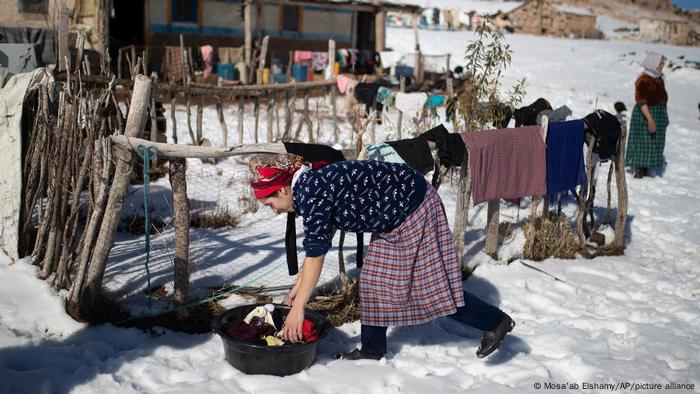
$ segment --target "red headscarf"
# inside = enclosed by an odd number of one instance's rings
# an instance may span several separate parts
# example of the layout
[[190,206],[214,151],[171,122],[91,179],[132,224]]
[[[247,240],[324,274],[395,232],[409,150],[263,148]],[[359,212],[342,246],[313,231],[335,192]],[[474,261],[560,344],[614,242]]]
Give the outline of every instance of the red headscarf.
[[288,185],[290,185],[295,172],[303,165],[304,161],[302,157],[294,154],[280,154],[274,156],[259,163],[253,168],[254,179],[251,183],[256,198],[259,199],[266,197]]

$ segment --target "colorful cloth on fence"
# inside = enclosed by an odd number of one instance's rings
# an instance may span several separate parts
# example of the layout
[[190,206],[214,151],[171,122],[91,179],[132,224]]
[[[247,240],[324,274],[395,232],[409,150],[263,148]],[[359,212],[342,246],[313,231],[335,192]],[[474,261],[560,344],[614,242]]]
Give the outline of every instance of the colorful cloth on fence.
[[359,285],[360,291],[360,317],[362,324],[376,326],[415,325],[457,312],[457,308],[464,305],[460,265],[442,202],[436,190],[428,185],[425,197],[414,212],[403,220],[399,226],[390,232],[373,234],[360,275]]
[[444,105],[445,101],[445,96],[439,95],[430,95],[426,101],[424,105],[425,108],[436,108],[441,106]]
[[641,112],[640,108],[636,105],[632,113],[629,134],[625,159],[625,166],[648,168],[662,166],[664,162],[664,153],[667,127],[669,123],[666,105],[653,106],[649,106],[649,110],[656,124],[656,133],[650,134],[648,128],[648,122]]
[[465,133],[461,134],[469,152],[469,163],[471,167],[473,204],[477,204],[482,202],[503,199],[515,199],[527,196],[540,196],[546,193],[546,183],[545,174],[546,166],[545,145],[540,134],[540,129],[536,125],[518,128],[493,130]]
[[[182,81],[183,76],[186,74],[185,64],[183,61],[183,57],[182,52],[179,46],[170,46],[165,48],[164,73],[170,81]],[[184,55],[189,57],[188,52],[191,49],[185,48],[186,54]]]
[[405,162],[401,156],[390,145],[383,143],[384,144],[372,145],[368,145],[366,148],[367,152],[367,156],[369,160],[376,160],[389,162],[396,163],[400,163],[405,164]]
[[297,64],[301,65],[310,66],[311,64],[312,57],[313,53],[310,51],[294,51],[294,63]]
[[200,49],[202,59],[203,71],[203,75],[205,78],[210,76],[213,72],[215,63],[214,56],[214,48],[210,45],[203,45]]
[[414,138],[387,142],[404,160],[410,167],[424,174],[434,169],[434,160],[430,148],[426,139],[419,137]]
[[347,161],[334,163],[314,171],[309,171],[301,175],[292,190],[294,210],[303,217],[304,235],[303,246],[308,257],[316,257],[326,254],[331,244],[332,227],[351,232],[387,232],[395,228],[423,202],[427,185],[426,180],[421,174],[405,165],[370,160],[368,161]]
[[428,97],[426,93],[402,93],[400,92],[396,94],[395,101],[395,107],[407,116],[413,117],[417,117],[423,109]]
[[378,89],[376,98],[377,102],[387,107],[392,106],[394,102],[394,93],[391,88],[382,86]]
[[[347,88],[351,88],[354,92],[354,88],[358,83],[358,81],[344,75],[338,75],[337,78],[337,83],[338,89],[341,94],[345,94],[349,89]],[[352,94],[353,92],[348,92]]]
[[553,123],[548,126],[546,156],[547,164],[546,168],[547,194],[551,197],[557,193],[575,189],[576,186],[584,184],[586,180],[585,165],[583,153],[584,139],[584,120],[574,120],[573,121]]
[[316,71],[321,71],[325,70],[328,65],[328,52],[312,52],[310,62],[311,68]]
[[217,53],[219,58],[219,62],[225,64],[235,64],[244,61],[244,47],[242,46],[240,47],[217,47]]

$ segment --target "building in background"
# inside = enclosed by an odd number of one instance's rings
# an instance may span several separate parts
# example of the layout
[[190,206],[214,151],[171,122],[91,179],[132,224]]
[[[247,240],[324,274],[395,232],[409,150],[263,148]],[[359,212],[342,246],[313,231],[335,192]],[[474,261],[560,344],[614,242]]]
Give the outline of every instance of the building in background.
[[512,25],[514,32],[518,33],[564,37],[589,38],[602,38],[602,34],[596,27],[596,16],[590,9],[560,4],[547,0],[530,0],[506,14]]

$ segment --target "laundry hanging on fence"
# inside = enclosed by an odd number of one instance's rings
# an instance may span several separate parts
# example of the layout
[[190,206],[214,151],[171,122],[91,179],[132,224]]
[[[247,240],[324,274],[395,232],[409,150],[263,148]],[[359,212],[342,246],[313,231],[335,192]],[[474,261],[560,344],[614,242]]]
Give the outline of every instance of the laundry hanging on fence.
[[355,86],[358,84],[358,81],[352,78],[348,77],[344,75],[337,75],[337,83],[338,89],[341,94],[349,93],[353,95]]
[[418,137],[416,138],[387,142],[386,143],[392,147],[410,167],[424,174],[434,169],[434,161],[427,140],[423,138]]
[[[365,104],[365,113],[370,114],[373,106],[377,105],[376,97],[377,99],[377,92],[381,85],[378,83],[374,82],[372,83],[359,83],[355,86],[354,95],[358,102]],[[382,105],[380,104],[376,106],[379,111],[383,110],[382,109]]]
[[402,93],[400,92],[396,94],[395,101],[395,107],[399,110],[405,115],[413,117],[417,117],[423,109],[428,97],[426,93]]
[[606,111],[598,110],[584,117],[585,128],[586,132],[592,135],[595,141],[593,152],[599,154],[601,160],[609,160],[618,154],[619,150],[619,142],[621,134],[621,126],[619,120],[613,115]]
[[311,64],[312,56],[312,52],[310,51],[294,51],[293,59],[295,64],[310,66]]
[[388,107],[393,106],[395,97],[395,95],[392,89],[384,86],[380,86],[377,92],[377,96],[376,98],[377,102],[384,106]]
[[[182,50],[178,47],[172,46],[165,47],[165,54],[163,68],[164,73],[170,81],[181,81],[183,77],[186,73],[185,66],[183,62]],[[184,50],[189,51],[189,47]]]
[[217,53],[219,58],[219,62],[225,64],[236,64],[240,62],[244,61],[244,47],[243,46],[239,47],[217,47]]
[[463,133],[461,135],[469,151],[469,163],[471,167],[473,204],[501,199],[515,199],[527,196],[540,196],[546,193],[546,180],[545,176],[546,166],[545,145],[540,134],[540,129],[536,126]]
[[565,121],[568,116],[572,115],[572,111],[568,108],[569,107],[565,105],[553,110],[546,109],[539,112],[537,116],[537,125],[541,125],[543,116],[547,116],[549,124],[553,123]]
[[539,98],[534,102],[527,106],[519,108],[514,112],[513,117],[515,120],[515,127],[537,125],[537,117],[540,112],[547,109],[551,110],[552,108],[550,104],[547,100],[543,98]]
[[394,148],[384,142],[383,144],[371,145],[365,147],[367,154],[367,159],[372,160],[376,160],[397,163],[405,163],[402,157],[398,154]]
[[325,70],[328,65],[328,52],[312,52],[310,62],[311,68],[315,71],[321,71]]
[[552,197],[557,193],[571,190],[586,182],[585,166],[583,153],[584,139],[584,120],[574,120],[572,121],[553,123],[548,126],[547,139],[546,159],[547,163],[546,170],[547,195]]
[[210,76],[213,72],[215,63],[214,58],[214,48],[210,45],[205,45],[200,47],[201,56],[202,60],[203,76],[206,78]]
[[424,105],[425,108],[436,108],[444,105],[445,103],[445,96],[441,95],[430,95],[426,101]]
[[425,132],[418,137],[434,142],[438,151],[438,155],[441,165],[449,167],[457,166],[461,166],[463,159],[466,154],[466,149],[461,135],[457,133],[449,133],[445,126],[441,124]]

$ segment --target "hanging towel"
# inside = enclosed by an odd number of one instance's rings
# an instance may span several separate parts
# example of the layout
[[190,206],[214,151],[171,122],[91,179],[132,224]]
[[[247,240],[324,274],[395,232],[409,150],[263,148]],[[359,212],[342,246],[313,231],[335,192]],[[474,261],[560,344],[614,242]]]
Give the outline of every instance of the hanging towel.
[[310,66],[311,64],[312,56],[312,52],[310,51],[294,51],[294,63],[296,64]]
[[553,123],[548,126],[546,157],[547,164],[546,171],[547,194],[552,197],[557,193],[574,189],[576,186],[584,184],[586,180],[583,152],[584,140],[584,120],[574,120],[572,121]]
[[395,96],[393,92],[390,88],[382,86],[378,89],[376,98],[377,102],[384,106],[388,107],[393,105]]
[[428,97],[426,93],[402,93],[400,92],[396,94],[395,101],[395,107],[403,113],[408,116],[417,117],[424,106],[426,102]]
[[444,105],[445,101],[445,96],[439,95],[430,95],[424,105],[427,108],[436,108],[441,106]]
[[210,76],[213,72],[215,62],[214,61],[214,48],[210,45],[203,45],[200,49],[202,59],[203,69],[203,75],[205,78]]
[[462,137],[469,150],[469,162],[472,172],[472,195],[474,204],[501,199],[515,199],[527,196],[540,196],[546,193],[546,182],[545,175],[546,165],[545,146],[537,126],[529,126],[517,128],[461,133]]
[[372,145],[368,145],[366,148],[367,152],[367,156],[369,160],[376,160],[397,163],[406,163],[403,159],[389,144],[383,143],[384,144]]

